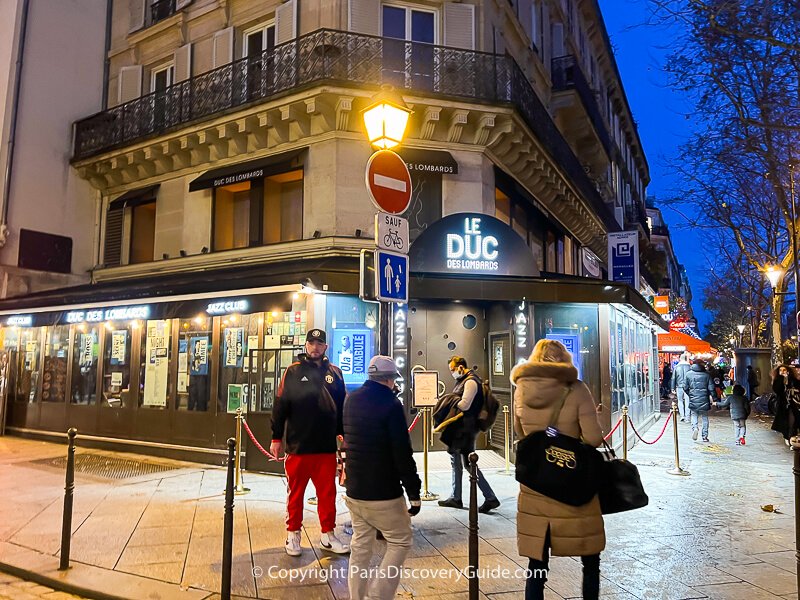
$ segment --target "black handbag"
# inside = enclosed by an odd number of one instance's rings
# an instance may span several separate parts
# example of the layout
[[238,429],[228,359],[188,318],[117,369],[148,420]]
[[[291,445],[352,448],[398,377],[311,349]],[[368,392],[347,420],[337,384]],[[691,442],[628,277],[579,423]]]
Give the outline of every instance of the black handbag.
[[644,490],[637,467],[629,461],[617,458],[613,450],[604,440],[604,445],[607,452],[602,467],[603,474],[599,490],[599,497],[602,514],[612,514],[637,509],[648,505],[649,499]]
[[603,457],[596,449],[575,438],[561,434],[555,427],[565,400],[571,391],[571,385],[568,385],[560,401],[553,411],[549,427],[545,430],[531,433],[518,443],[516,458],[516,480],[531,489],[557,501],[573,506],[580,506],[589,502],[598,493],[603,467]]

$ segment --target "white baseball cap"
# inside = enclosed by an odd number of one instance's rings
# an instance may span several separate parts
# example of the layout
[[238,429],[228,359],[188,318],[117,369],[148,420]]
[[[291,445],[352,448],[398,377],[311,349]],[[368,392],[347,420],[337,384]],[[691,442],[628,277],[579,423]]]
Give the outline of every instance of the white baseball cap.
[[370,379],[376,380],[380,380],[399,377],[400,375],[396,364],[390,356],[376,355],[370,361],[368,368],[368,374]]

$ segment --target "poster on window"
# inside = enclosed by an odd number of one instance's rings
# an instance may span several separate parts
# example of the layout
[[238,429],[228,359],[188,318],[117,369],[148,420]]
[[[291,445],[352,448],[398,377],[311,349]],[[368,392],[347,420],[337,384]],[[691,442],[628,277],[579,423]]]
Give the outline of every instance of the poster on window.
[[208,352],[209,340],[208,336],[201,336],[190,338],[190,375],[195,376],[208,374]]
[[145,366],[144,392],[143,405],[165,407],[166,403],[168,371],[169,362],[167,348],[169,333],[166,320],[147,321],[146,340],[146,352],[147,362]]
[[126,357],[127,338],[128,334],[127,330],[112,330],[110,365],[124,365]]
[[96,342],[95,332],[90,333],[84,333],[80,334],[79,343],[79,350],[78,348],[79,356],[78,363],[80,367],[88,367],[92,365],[94,361],[94,350]]
[[224,366],[230,368],[242,368],[243,364],[244,334],[244,328],[227,328],[224,333]]
[[563,344],[572,356],[572,361],[578,373],[578,379],[582,379],[582,374],[580,350],[580,339],[578,334],[558,333],[549,333],[545,335],[547,339],[557,340]]
[[177,391],[180,393],[187,393],[188,389],[188,374],[185,372],[179,372],[177,379]]
[[257,352],[254,351],[258,349],[258,336],[247,336],[247,354],[243,360],[243,372],[247,373],[250,369],[251,359],[252,361],[254,372],[257,364]]
[[178,373],[188,374],[188,339],[180,339],[179,342],[178,367]]
[[228,384],[227,405],[227,413],[236,413],[237,409],[241,408],[246,412],[246,404],[243,405],[244,386],[240,384]]
[[367,379],[367,367],[373,355],[373,331],[368,328],[334,329],[331,353],[333,361],[342,371],[346,385],[360,385]]

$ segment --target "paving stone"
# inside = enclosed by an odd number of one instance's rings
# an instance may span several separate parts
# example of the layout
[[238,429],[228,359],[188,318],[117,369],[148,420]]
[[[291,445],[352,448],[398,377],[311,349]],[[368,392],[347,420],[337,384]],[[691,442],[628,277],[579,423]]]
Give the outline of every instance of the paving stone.
[[[703,586],[694,586],[696,590],[706,595],[711,600],[776,600],[782,597],[773,594],[763,589],[754,586],[748,583],[741,582],[737,583]],[[796,599],[797,595],[787,597]]]

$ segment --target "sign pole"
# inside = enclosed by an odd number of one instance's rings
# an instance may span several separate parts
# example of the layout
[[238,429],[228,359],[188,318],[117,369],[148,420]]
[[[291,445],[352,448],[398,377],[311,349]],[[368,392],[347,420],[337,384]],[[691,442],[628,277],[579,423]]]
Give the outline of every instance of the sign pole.
[[378,317],[379,325],[379,354],[386,356],[390,356],[390,345],[392,313],[391,303],[383,301],[379,302],[379,313]]

